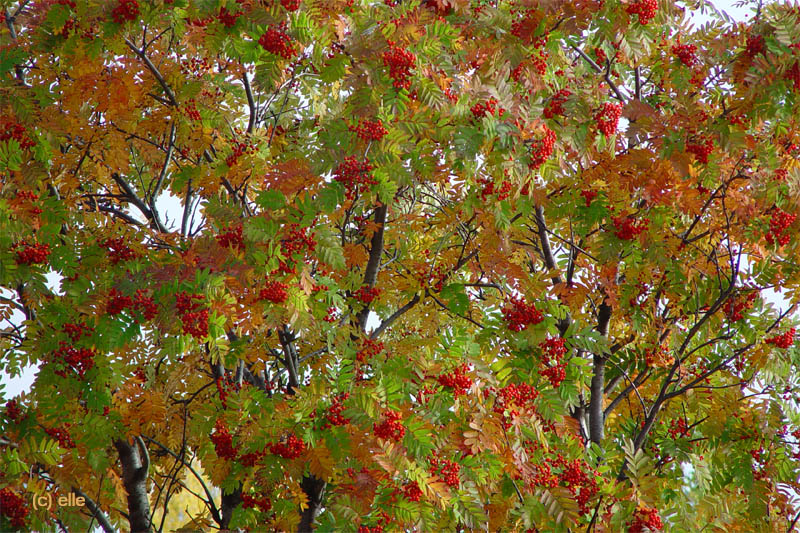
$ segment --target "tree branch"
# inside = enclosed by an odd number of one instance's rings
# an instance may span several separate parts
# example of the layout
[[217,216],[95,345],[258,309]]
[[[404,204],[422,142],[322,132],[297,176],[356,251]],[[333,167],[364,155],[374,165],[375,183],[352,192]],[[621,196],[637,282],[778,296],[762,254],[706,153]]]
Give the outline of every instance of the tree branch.
[[98,523],[105,533],[114,533],[115,531],[114,527],[112,526],[104,512],[99,507],[91,498],[78,488],[73,486],[71,491],[84,500],[87,508]]
[[[363,284],[371,289],[375,286],[376,281],[384,246],[384,230],[388,205],[382,204],[375,209],[374,222],[378,227],[372,236],[370,244],[370,253],[365,271]],[[366,325],[369,314],[369,304],[365,304],[363,309],[358,313],[357,317],[359,329],[364,333],[366,330]]]

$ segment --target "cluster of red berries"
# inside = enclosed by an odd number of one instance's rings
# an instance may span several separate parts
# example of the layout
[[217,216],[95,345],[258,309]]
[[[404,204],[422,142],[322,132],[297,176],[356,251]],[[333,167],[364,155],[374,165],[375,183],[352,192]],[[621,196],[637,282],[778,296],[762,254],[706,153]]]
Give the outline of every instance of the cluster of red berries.
[[360,138],[365,141],[378,141],[384,137],[389,132],[379,119],[374,121],[366,119],[361,119],[357,125],[350,125],[349,130],[355,133]]
[[266,450],[256,452],[252,452],[245,454],[239,456],[236,460],[244,466],[251,468],[255,466],[266,454]]
[[692,142],[687,142],[686,147],[686,152],[694,155],[699,163],[708,164],[708,156],[712,153],[714,145],[712,140],[706,139]]
[[45,432],[51,437],[56,440],[63,449],[74,449],[76,446],[67,429],[71,425],[67,423],[62,429],[58,427],[45,429]]
[[22,125],[13,120],[6,118],[0,124],[0,141],[7,141],[14,138],[19,144],[21,149],[25,149],[32,148],[36,143],[28,136],[26,128]]
[[328,409],[326,416],[327,421],[322,428],[328,429],[332,426],[342,426],[347,424],[350,422],[350,418],[345,418],[341,413],[344,409],[343,401],[349,400],[350,394],[348,393],[343,393],[334,397],[330,407]]
[[411,84],[410,76],[411,70],[415,66],[416,58],[414,54],[403,48],[395,46],[393,42],[389,41],[389,50],[383,53],[382,57],[384,66],[389,67],[389,75],[393,80],[393,86],[397,89],[409,89]]
[[594,190],[581,190],[580,196],[584,198],[586,207],[590,207],[592,202],[594,198],[598,196],[598,192]]
[[563,105],[571,94],[572,94],[570,90],[565,88],[560,90],[553,95],[545,108],[544,107],[543,114],[546,119],[551,119],[557,116],[563,116],[564,112]]
[[196,106],[196,99],[188,99],[183,107],[183,111],[189,120],[196,121],[200,121],[202,117],[201,116]]
[[658,8],[658,0],[637,0],[637,1],[627,6],[625,11],[630,15],[638,14],[639,23],[646,26],[656,15]]
[[366,160],[359,162],[354,156],[348,156],[343,162],[338,165],[334,171],[334,180],[344,185],[346,192],[346,198],[352,200],[358,194],[362,194],[368,190],[371,185],[376,185],[378,182],[371,176],[370,172],[374,167]]
[[387,440],[391,440],[398,441],[402,439],[405,433],[405,428],[400,421],[401,413],[392,410],[388,410],[383,413],[384,420],[379,424],[374,424],[373,429],[375,436]]
[[192,300],[204,300],[203,296],[199,294],[189,294],[185,292],[181,292],[176,295],[176,309],[181,316],[183,334],[190,334],[194,337],[200,339],[205,338],[208,333],[208,309],[202,308],[202,303],[195,302]]
[[735,322],[742,319],[744,310],[752,308],[753,302],[757,296],[757,292],[751,292],[743,299],[737,296],[729,298],[723,305],[722,309],[729,320]]
[[85,375],[94,365],[94,358],[96,354],[94,350],[87,348],[77,348],[64,341],[59,341],[60,348],[53,352],[53,362],[58,364],[59,368],[53,372],[62,377],[66,377],[69,370],[76,371],[81,380]]
[[656,508],[647,508],[641,507],[636,510],[632,521],[628,528],[628,533],[638,533],[653,532],[661,530],[663,527],[663,523]]
[[770,225],[770,229],[765,236],[766,241],[771,245],[777,243],[781,246],[788,244],[791,239],[791,234],[784,231],[795,222],[797,215],[788,213],[776,207],[771,216]]
[[645,364],[648,366],[652,366],[658,362],[662,361],[667,360],[669,353],[668,347],[664,343],[655,348],[646,348],[644,353],[645,359]]
[[330,306],[332,307],[327,308],[326,313],[322,320],[329,323],[334,323],[337,319],[337,310],[335,306]]
[[[415,268],[415,277],[422,287],[431,287],[436,293],[442,290],[444,282],[448,274],[445,267],[441,264],[434,265],[432,271],[424,261]],[[505,187],[501,187],[500,195],[506,197]],[[482,199],[486,199],[485,198],[482,192]],[[493,182],[491,187],[493,192]],[[487,183],[486,187],[490,187]],[[487,193],[492,195],[492,192]],[[425,253],[426,257],[429,254]],[[483,180],[478,180],[482,182]]]
[[536,139],[531,142],[530,151],[530,161],[528,165],[530,169],[535,170],[539,168],[546,160],[550,158],[554,151],[556,136],[554,131],[544,126],[544,131],[543,135],[540,139]]
[[442,374],[437,377],[438,383],[444,387],[453,389],[453,394],[455,398],[465,394],[469,390],[473,383],[472,379],[465,374],[469,369],[468,364],[463,364],[450,372]]
[[238,19],[243,13],[242,11],[236,11],[235,13],[231,13],[227,8],[223,6],[220,9],[217,15],[217,20],[223,25],[228,28],[232,28],[236,23]]
[[792,82],[793,88],[796,91],[800,91],[800,62],[795,62],[786,72],[784,75],[784,78]]
[[765,343],[774,345],[779,348],[786,349],[790,348],[794,343],[794,337],[796,333],[796,328],[791,328],[782,334],[777,336],[765,339]]
[[363,340],[361,347],[356,354],[356,360],[362,363],[368,362],[372,358],[384,350],[384,343],[367,338]]
[[212,70],[212,66],[208,59],[203,57],[191,57],[190,59],[181,61],[180,66],[181,74],[193,76],[197,78],[201,78]]
[[598,47],[594,47],[594,53],[596,58],[596,62],[600,65],[601,65],[605,64],[607,60],[607,56],[605,52],[602,48]]
[[621,118],[622,108],[622,104],[618,103],[607,103],[609,102],[603,104],[598,112],[594,116],[597,126],[601,133],[607,138],[616,133],[620,116]]
[[300,6],[301,0],[281,0],[280,2],[283,7],[288,11],[292,12],[298,10]]
[[788,178],[789,173],[787,169],[777,169],[774,174],[773,181],[779,181],[786,182]]
[[524,330],[530,325],[535,325],[543,321],[544,315],[536,308],[534,304],[528,304],[522,299],[511,297],[508,301],[506,306],[502,310],[505,320],[508,324],[508,329],[517,332]]
[[[533,408],[533,402],[539,395],[538,391],[533,387],[525,383],[517,384],[512,383],[496,391],[495,402],[492,410],[503,417],[503,425],[507,430],[511,425],[507,418],[519,415],[519,409],[529,409]],[[492,389],[486,389],[484,394],[488,395]],[[508,410],[508,416],[504,413]]]
[[22,200],[26,200],[33,201],[38,199],[38,195],[31,191],[21,190],[16,193],[15,198]]
[[286,439],[270,445],[270,452],[273,454],[286,459],[293,459],[297,458],[304,453],[306,449],[306,445],[304,441],[292,434],[287,437]]
[[125,243],[124,238],[108,239],[100,243],[103,247],[108,248],[108,255],[113,265],[115,265],[122,261],[126,261],[137,257],[137,254],[129,247]]
[[287,291],[288,285],[285,283],[277,281],[268,281],[265,287],[260,290],[259,295],[259,300],[266,300],[274,304],[280,304],[286,301],[288,297],[288,293]]
[[[116,315],[127,309],[131,309],[140,312],[145,321],[153,320],[157,315],[158,311],[157,305],[152,297],[146,295],[143,289],[137,289],[134,298],[123,295],[113,288],[109,294],[109,301],[107,305],[106,312],[110,315]],[[139,318],[137,316],[134,321],[139,322]]]
[[493,97],[483,102],[479,102],[472,106],[470,110],[475,118],[478,119],[482,118],[488,115],[502,117],[505,112],[505,109],[501,107],[497,107],[498,100]]
[[215,236],[217,243],[224,248],[234,247],[240,250],[245,250],[245,245],[242,234],[243,230],[241,225],[229,228]]
[[648,229],[650,220],[648,218],[636,219],[631,215],[619,215],[621,216],[611,218],[615,228],[614,235],[621,240],[631,240],[643,232]]
[[109,300],[106,307],[106,314],[114,316],[133,306],[133,299],[129,296],[123,295],[116,290],[112,288],[109,294]]
[[359,525],[357,533],[383,533],[384,529],[381,525],[377,525],[372,527],[365,525]]
[[283,255],[288,258],[292,258],[294,254],[314,251],[316,246],[315,236],[314,232],[310,233],[306,227],[301,228],[299,224],[293,223],[287,226],[286,231],[286,236],[281,241],[281,250]]
[[540,363],[540,375],[548,379],[553,387],[557,388],[566,377],[566,363],[562,360],[567,351],[565,344],[565,339],[560,338],[550,338],[539,344],[542,351],[543,356]]
[[17,424],[19,424],[25,417],[16,400],[12,399],[7,402],[5,408],[5,413],[7,418]]
[[697,46],[693,44],[676,44],[672,46],[672,52],[685,66],[692,67],[697,61],[696,50],[697,52]]
[[228,392],[224,384],[224,381],[222,377],[216,378],[216,385],[220,398],[223,409],[227,409],[227,400]]
[[30,244],[24,240],[12,245],[11,249],[17,249],[15,261],[18,265],[26,264],[24,265],[47,264],[47,259],[51,252],[48,244],[42,244],[36,243]]
[[271,500],[267,496],[258,497],[250,495],[251,494],[241,493],[241,500],[242,508],[246,509],[258,507],[263,512],[269,512],[272,508]]
[[585,514],[589,512],[588,503],[597,493],[599,489],[595,476],[599,474],[593,469],[582,459],[576,459],[563,465],[563,470],[560,476],[561,480],[575,497],[578,504],[580,513]]
[[[599,474],[582,459],[576,459],[570,462],[559,453],[556,457],[548,457],[541,463],[534,466],[536,471],[530,485],[553,488],[563,483],[574,496],[579,506],[580,513],[585,514],[589,511],[588,503],[597,493],[599,489],[595,476]],[[553,470],[561,472],[556,474]]]
[[26,517],[29,511],[24,498],[9,488],[0,489],[0,513],[7,518],[12,528],[23,530],[26,525]]
[[280,28],[273,25],[269,27],[265,33],[260,37],[258,43],[267,51],[273,54],[281,57],[285,59],[292,59],[297,53],[297,49],[291,37]]
[[78,323],[65,323],[62,327],[62,331],[68,335],[73,342],[77,342],[84,336],[89,337],[94,330],[94,328],[90,327],[84,322],[80,322]]
[[112,11],[112,18],[115,23],[119,24],[123,24],[128,21],[136,20],[140,13],[138,2],[137,0],[119,0],[118,4]]
[[459,475],[460,469],[460,465],[453,461],[446,459],[441,459],[434,453],[429,460],[430,466],[429,471],[432,475],[436,475],[446,483],[449,487],[458,487],[460,483]]
[[215,424],[215,431],[210,437],[210,439],[214,445],[217,456],[224,459],[233,460],[237,457],[238,451],[233,445],[232,436],[224,422],[220,417]]
[[[39,198],[38,195],[30,191],[18,191],[15,196],[16,204],[31,204]],[[40,214],[44,211],[40,207],[33,205],[29,205],[27,209],[28,213],[35,216]]]
[[759,35],[748,35],[746,42],[746,49],[745,54],[752,58],[760,54],[765,53],[766,49],[765,40],[763,36]]
[[379,288],[375,287],[362,286],[353,293],[353,297],[357,300],[365,304],[371,303],[381,292]]
[[481,198],[482,202],[486,202],[487,198],[497,193],[497,200],[500,201],[507,199],[510,195],[512,188],[512,183],[505,179],[498,190],[495,190],[494,180],[489,177],[484,178],[479,178],[478,183],[483,185],[481,192]]
[[402,487],[402,494],[404,498],[410,502],[420,502],[422,495],[422,491],[416,481],[410,481]]
[[253,155],[257,150],[255,143],[247,141],[239,141],[235,139],[231,139],[232,153],[226,157],[226,164],[229,168],[235,166],[239,158],[247,154]]
[[685,418],[681,417],[676,419],[672,419],[670,422],[670,428],[668,429],[668,433],[673,440],[678,438],[685,437],[689,437],[690,431],[686,422]]

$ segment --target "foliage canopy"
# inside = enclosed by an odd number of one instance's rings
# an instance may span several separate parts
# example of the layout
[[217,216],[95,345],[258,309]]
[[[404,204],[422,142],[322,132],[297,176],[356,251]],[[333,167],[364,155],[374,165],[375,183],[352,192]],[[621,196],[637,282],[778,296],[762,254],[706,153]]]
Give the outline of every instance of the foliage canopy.
[[[766,289],[780,289],[790,304],[800,301],[799,224],[800,19],[792,5],[754,3],[750,23],[736,23],[701,0],[493,0],[111,0],[3,1],[0,40],[0,301],[2,369],[13,374],[31,363],[40,367],[32,390],[3,404],[0,416],[0,529],[84,530],[91,524],[113,530],[392,531],[697,531],[787,531],[797,522],[800,422],[791,309],[777,309],[765,299]],[[74,493],[87,499],[83,507],[33,508],[34,495]],[[692,9],[707,12],[712,21],[696,29],[686,19]]]

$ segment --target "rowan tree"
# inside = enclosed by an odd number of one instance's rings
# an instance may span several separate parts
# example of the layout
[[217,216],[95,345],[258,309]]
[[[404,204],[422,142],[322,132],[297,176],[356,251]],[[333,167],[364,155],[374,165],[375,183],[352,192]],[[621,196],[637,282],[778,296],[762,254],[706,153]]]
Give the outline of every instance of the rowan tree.
[[[39,367],[32,389],[0,406],[0,530],[165,531],[186,511],[184,531],[697,531],[787,531],[797,524],[800,420],[793,307],[799,300],[800,10],[790,4],[753,2],[749,22],[735,22],[703,1],[367,0],[57,0],[3,2],[0,36],[0,268],[3,370],[15,375],[28,364]],[[34,508],[32,497],[43,494],[84,496],[85,506]],[[712,20],[696,29],[687,22],[690,11],[703,10]],[[768,303],[768,290],[781,291],[787,308]]]

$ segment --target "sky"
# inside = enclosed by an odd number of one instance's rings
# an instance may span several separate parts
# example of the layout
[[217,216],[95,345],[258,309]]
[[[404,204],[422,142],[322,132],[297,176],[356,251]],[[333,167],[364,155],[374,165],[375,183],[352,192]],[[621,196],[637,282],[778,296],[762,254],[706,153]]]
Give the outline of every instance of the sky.
[[[37,367],[30,366],[19,376],[11,377],[0,369],[0,399],[6,398],[3,403],[8,399],[15,397],[23,391],[29,390],[35,378]],[[715,6],[737,20],[746,20],[752,16],[752,9],[748,7],[735,7],[736,2],[729,0],[717,0],[712,2]],[[161,197],[157,203],[162,213],[165,213],[170,220],[179,220],[182,209],[176,199]],[[766,299],[782,310],[789,306],[780,295],[771,290],[764,291]],[[690,13],[691,20],[696,28],[709,20],[708,16],[698,12]],[[52,272],[48,277],[48,284],[53,290],[58,291],[59,285],[59,276]],[[10,319],[19,325],[22,317],[21,313],[16,312]],[[0,288],[0,296],[13,296],[10,292]],[[0,325],[7,325],[4,321],[0,321]],[[373,327],[378,324],[368,324]]]

